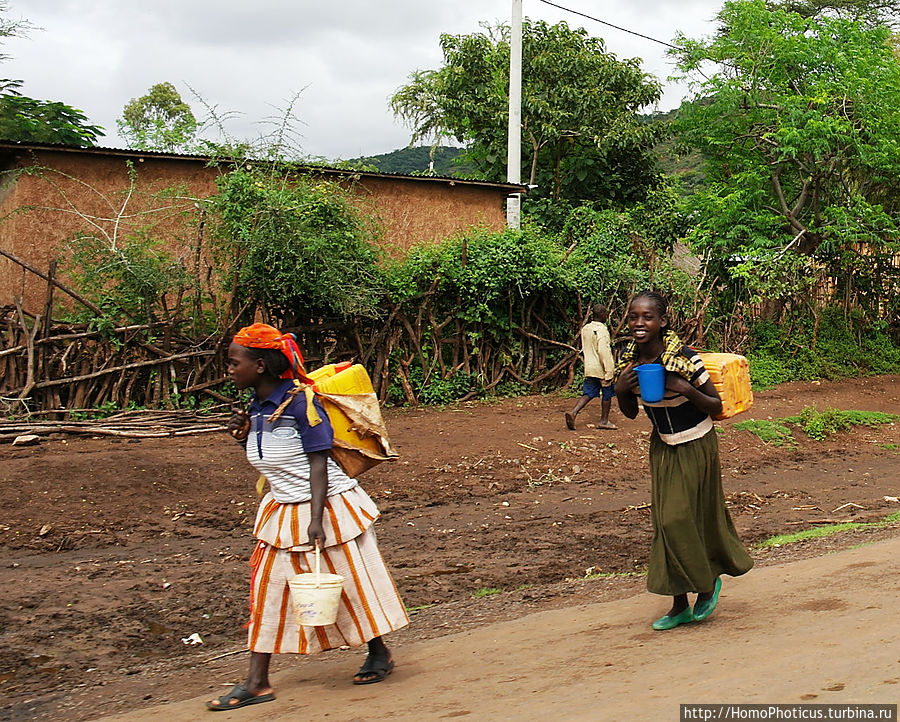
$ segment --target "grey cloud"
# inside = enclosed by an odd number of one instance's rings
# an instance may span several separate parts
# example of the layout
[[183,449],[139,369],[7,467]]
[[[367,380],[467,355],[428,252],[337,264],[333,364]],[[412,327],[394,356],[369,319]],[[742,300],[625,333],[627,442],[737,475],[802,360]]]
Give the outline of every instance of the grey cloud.
[[[204,114],[199,103],[189,95],[188,84],[219,110],[239,113],[228,126],[235,136],[256,135],[261,129],[258,122],[277,113],[272,106],[284,106],[293,93],[304,89],[297,104],[305,151],[316,156],[344,157],[381,152],[405,145],[409,133],[394,121],[388,108],[388,98],[414,70],[437,67],[441,60],[439,34],[476,32],[480,21],[507,20],[511,0],[460,0],[438,3],[415,0],[340,0],[311,2],[211,0],[9,0],[13,17],[24,16],[45,30],[31,32],[29,40],[10,40],[3,49],[14,57],[0,69],[0,76],[24,78],[26,94],[62,100],[84,110],[93,122],[103,124],[111,135],[103,141],[114,145],[115,120],[128,100],[143,94],[154,82],[173,81],[198,115]],[[623,0],[602,4],[587,0],[560,0],[562,4],[667,41],[681,28],[690,36],[712,32],[709,22],[720,5],[718,0],[657,1]],[[610,50],[620,57],[642,57],[646,70],[664,79],[671,71],[663,48],[530,0],[525,0],[525,15],[554,22],[563,19],[605,39]],[[666,97],[666,105],[676,105],[681,90],[675,87]]]

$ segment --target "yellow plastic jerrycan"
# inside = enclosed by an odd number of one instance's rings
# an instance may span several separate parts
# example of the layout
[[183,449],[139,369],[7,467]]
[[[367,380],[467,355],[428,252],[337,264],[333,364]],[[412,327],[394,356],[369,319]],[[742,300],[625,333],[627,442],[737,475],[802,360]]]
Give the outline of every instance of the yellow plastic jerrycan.
[[753,406],[753,396],[747,359],[741,355],[726,353],[701,352],[699,355],[722,400],[722,412],[713,418],[717,420],[725,419],[748,410]]
[[352,394],[361,393],[373,393],[374,389],[364,366],[348,362],[329,364],[313,371],[307,375],[315,382],[316,389],[326,393]]
[[[346,362],[337,364],[329,364],[307,374],[315,383],[314,389],[323,394],[353,395],[358,394],[374,394],[374,390],[366,370],[362,365]],[[345,446],[367,450],[379,455],[383,453],[382,445],[376,436],[361,436],[351,428],[354,424],[345,412],[327,398],[320,395],[319,399],[329,417],[336,441],[343,441]]]

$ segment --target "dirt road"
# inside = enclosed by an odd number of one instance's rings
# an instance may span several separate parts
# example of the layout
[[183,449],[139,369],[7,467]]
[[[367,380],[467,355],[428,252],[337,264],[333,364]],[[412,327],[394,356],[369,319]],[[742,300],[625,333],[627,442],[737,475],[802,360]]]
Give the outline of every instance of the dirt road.
[[[665,611],[658,600],[644,594],[621,600],[546,611],[456,635],[410,644],[397,649],[398,667],[385,684],[356,688],[347,683],[358,661],[348,655],[274,675],[277,701],[228,713],[228,718],[247,720],[290,720],[326,717],[338,720],[434,720],[466,717],[495,720],[639,720],[669,722],[677,720],[681,703],[896,703],[900,695],[900,619],[896,610],[900,591],[900,537],[829,555],[755,570],[744,577],[725,581],[718,611],[706,622],[658,633],[648,629],[648,614]],[[203,697],[104,719],[134,722],[160,719],[189,722],[203,717]]]

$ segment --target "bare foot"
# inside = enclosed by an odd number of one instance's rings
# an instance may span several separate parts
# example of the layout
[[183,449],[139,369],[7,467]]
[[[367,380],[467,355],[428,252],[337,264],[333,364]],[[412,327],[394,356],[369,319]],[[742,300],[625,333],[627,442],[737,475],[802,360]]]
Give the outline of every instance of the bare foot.
[[576,430],[575,421],[575,415],[571,412],[566,412],[565,415],[566,427],[570,430]]
[[604,422],[599,422],[596,426],[597,428],[614,430],[618,428],[616,425],[608,421]]

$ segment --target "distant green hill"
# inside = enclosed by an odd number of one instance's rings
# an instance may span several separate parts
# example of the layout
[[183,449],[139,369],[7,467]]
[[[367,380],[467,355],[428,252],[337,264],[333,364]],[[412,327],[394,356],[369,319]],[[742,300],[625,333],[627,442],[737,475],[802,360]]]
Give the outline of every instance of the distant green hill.
[[[658,157],[658,167],[667,176],[677,179],[681,182],[683,195],[689,195],[705,183],[703,156],[696,150],[686,154],[679,151],[674,138],[668,137],[657,145],[654,149]],[[655,122],[670,123],[675,117],[679,110],[675,109],[664,113],[654,113],[643,117],[648,122]]]
[[[666,175],[680,180],[684,194],[688,195],[704,183],[703,160],[699,153],[693,152],[685,155],[678,152],[674,139],[667,138],[655,147],[660,170]],[[349,166],[362,166],[375,169],[379,172],[411,175],[428,174],[431,160],[431,149],[428,145],[400,149],[387,153],[344,161]],[[434,151],[432,175],[448,177],[479,178],[475,167],[461,159],[465,149],[439,145]],[[677,109],[664,113],[654,113],[643,116],[643,121],[669,123],[675,117]]]
[[[409,175],[418,174],[429,174],[431,159],[431,149],[428,145],[399,149],[388,153],[355,159],[350,162],[357,162],[373,166],[380,172],[405,174]],[[458,162],[464,149],[455,147],[439,146],[434,151],[434,167],[432,173],[438,176],[461,177],[472,177],[476,174],[471,164]]]

